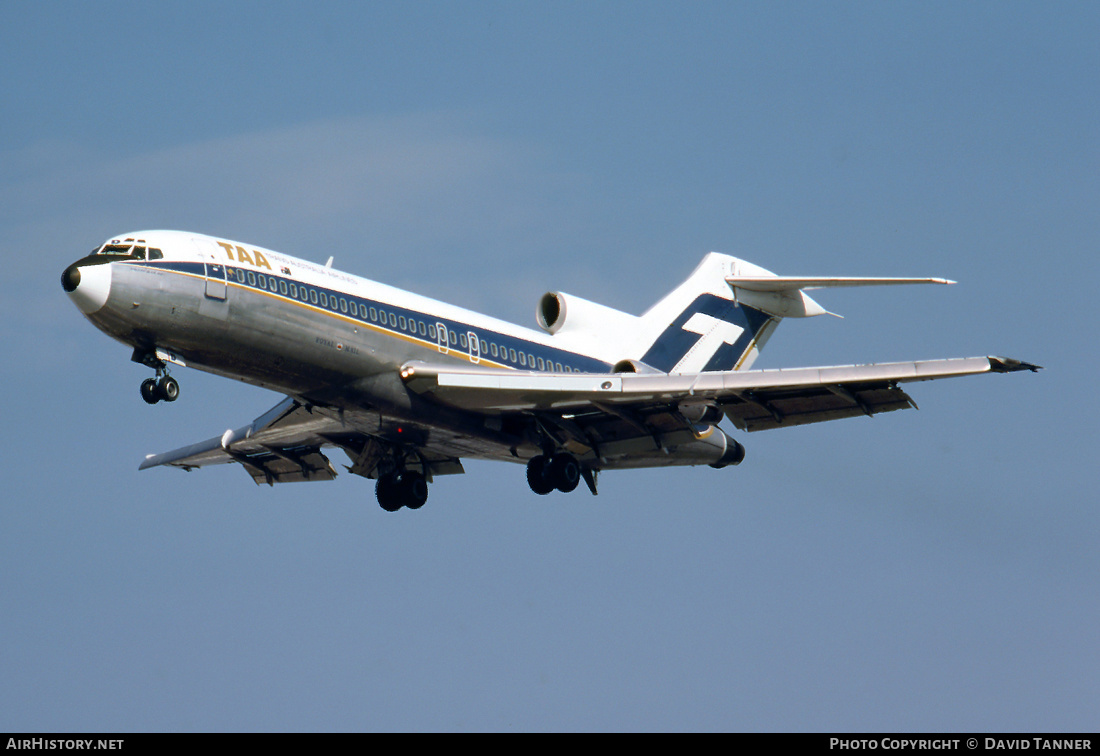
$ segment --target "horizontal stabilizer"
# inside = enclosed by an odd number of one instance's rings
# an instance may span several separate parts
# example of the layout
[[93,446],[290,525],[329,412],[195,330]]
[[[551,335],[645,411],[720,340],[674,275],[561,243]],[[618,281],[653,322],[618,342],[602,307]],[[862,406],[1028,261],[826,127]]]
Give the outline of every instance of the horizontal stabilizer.
[[767,292],[788,292],[806,289],[867,286],[922,284],[934,284],[949,285],[957,282],[948,279],[940,278],[892,278],[870,277],[816,277],[752,276],[730,276],[725,279],[729,285],[750,291]]

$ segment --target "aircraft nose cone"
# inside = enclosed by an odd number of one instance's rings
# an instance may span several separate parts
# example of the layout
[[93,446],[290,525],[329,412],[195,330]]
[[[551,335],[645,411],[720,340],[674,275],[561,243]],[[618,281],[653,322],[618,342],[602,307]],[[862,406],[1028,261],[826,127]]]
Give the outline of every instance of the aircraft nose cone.
[[65,269],[61,277],[62,286],[66,292],[71,293],[75,291],[79,285],[81,278],[79,266],[74,264]]
[[106,303],[110,293],[113,264],[83,264],[79,262],[71,265],[62,273],[61,280],[62,286],[77,307],[84,313],[89,315],[101,309]]

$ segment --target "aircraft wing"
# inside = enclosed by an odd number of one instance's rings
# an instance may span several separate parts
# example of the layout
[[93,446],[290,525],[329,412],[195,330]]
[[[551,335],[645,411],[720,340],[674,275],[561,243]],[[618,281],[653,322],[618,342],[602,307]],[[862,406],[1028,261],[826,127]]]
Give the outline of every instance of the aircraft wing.
[[[327,408],[310,407],[290,396],[246,426],[228,430],[220,436],[164,453],[148,455],[140,466],[141,470],[163,465],[189,470],[210,465],[238,462],[258,484],[328,480],[335,478],[337,473],[321,448],[335,446],[345,449],[353,463],[349,471],[368,477],[373,476],[382,451],[369,432],[363,430],[370,422],[359,416],[345,418]],[[416,461],[424,463],[426,472],[438,475],[463,472],[459,460],[437,449],[418,449]]]
[[[595,374],[533,372],[409,362],[400,372],[408,389],[428,400],[486,417],[485,428],[494,426],[489,417],[502,417],[498,427],[509,427],[508,417],[526,417],[576,455],[598,457],[605,466],[652,466],[677,463],[665,450],[708,437],[705,427],[719,418],[708,407],[719,407],[741,431],[755,431],[916,407],[899,384],[981,373],[1038,370],[1036,365],[999,357],[975,358],[845,366],[684,374],[642,373]],[[376,478],[378,465],[393,439],[405,432],[401,447],[407,464],[420,464],[428,476],[462,473],[461,457],[523,462],[530,453],[518,454],[515,445],[454,431],[428,423],[396,422],[368,408],[339,410],[288,397],[252,423],[207,440],[171,451],[148,456],[139,469],[166,465],[188,470],[213,464],[239,463],[257,483],[333,480],[337,473],[321,448],[341,447],[352,461],[349,472]]]
[[258,483],[327,480],[334,478],[336,474],[329,461],[319,450],[326,442],[324,433],[331,430],[332,421],[322,416],[313,414],[289,397],[250,424],[235,430],[227,430],[221,436],[161,454],[148,455],[140,466],[142,470],[161,465],[170,465],[188,470],[209,465],[239,462]]
[[559,374],[407,363],[401,375],[410,389],[453,407],[488,413],[523,412],[592,420],[592,414],[615,418],[646,432],[652,432],[643,415],[708,402],[719,406],[740,430],[753,431],[804,424],[861,415],[870,415],[916,406],[898,384],[981,373],[1038,370],[1038,366],[1002,357],[970,358],[860,365],[668,375],[663,373]]

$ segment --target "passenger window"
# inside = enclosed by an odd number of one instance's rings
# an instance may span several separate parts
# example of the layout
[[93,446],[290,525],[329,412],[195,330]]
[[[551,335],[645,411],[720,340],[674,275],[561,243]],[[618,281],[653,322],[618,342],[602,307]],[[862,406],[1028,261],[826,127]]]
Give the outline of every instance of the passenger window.
[[459,342],[460,346],[464,349],[468,346],[467,336],[464,334],[460,334],[459,338]]
[[521,352],[519,354],[519,362],[521,366],[526,366],[527,362],[526,361],[526,354]]
[[489,347],[486,340],[482,339],[480,342],[480,352],[486,355],[489,351]]
[[510,361],[514,363],[517,361],[517,354],[515,349],[510,348],[508,351]]
[[339,303],[341,312],[345,313],[348,311],[347,302],[344,298],[341,298]]
[[423,321],[419,321],[418,326],[419,332],[421,336],[425,336],[426,334],[426,329],[425,325]]
[[241,284],[245,284],[245,272],[241,269],[237,269],[236,274],[237,281]]
[[562,365],[560,362],[556,362],[558,363],[555,363],[555,368],[557,372],[564,372],[563,369]]
[[247,275],[249,286],[256,286],[256,279],[254,274],[252,271],[248,271]]
[[312,304],[318,304],[318,292],[314,289],[310,289],[309,293],[310,299]]
[[544,360],[542,357],[538,357],[537,361],[538,363],[538,369],[541,370],[545,370],[545,365]]
[[276,278],[272,276],[273,277],[269,277],[270,287],[271,291],[274,292],[277,290],[277,282]]
[[496,343],[491,343],[489,346],[489,350],[494,358],[498,356],[498,347]]
[[267,286],[267,278],[261,274],[258,278],[259,287],[266,290]]
[[296,284],[290,282],[289,287],[289,293],[291,297],[296,299],[298,297],[298,293]]
[[287,285],[284,280],[279,280],[279,289],[281,294],[286,295],[288,292]]
[[429,325],[427,329],[429,338],[434,340],[436,337],[436,329],[435,325]]
[[397,323],[395,314],[391,312],[390,314],[389,312],[389,320],[391,327],[396,327]]
[[368,316],[368,309],[366,304],[360,303],[359,307],[361,319],[366,319]]
[[452,330],[453,331],[449,331],[449,339],[451,344],[453,345],[457,344],[457,337],[456,333]]
[[402,331],[406,330],[406,325],[407,325],[405,316],[402,315],[398,318],[399,326]]

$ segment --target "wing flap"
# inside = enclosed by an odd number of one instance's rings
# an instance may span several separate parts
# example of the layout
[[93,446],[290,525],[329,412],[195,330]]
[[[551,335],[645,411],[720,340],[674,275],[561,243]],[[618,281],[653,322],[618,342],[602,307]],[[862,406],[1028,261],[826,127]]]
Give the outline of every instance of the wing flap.
[[777,390],[759,390],[748,392],[719,403],[728,418],[740,429],[748,432],[801,425],[864,415],[871,416],[881,413],[916,407],[910,397],[896,385],[871,383],[860,386],[836,385]]
[[257,483],[289,482],[331,480],[337,475],[329,460],[319,450],[326,441],[323,434],[339,427],[339,423],[321,415],[312,413],[295,400],[289,397],[250,424],[234,430],[227,430],[223,435],[171,451],[147,456],[138,469],[167,465],[188,470],[209,465],[239,462]]

